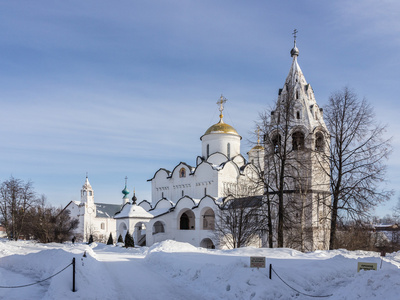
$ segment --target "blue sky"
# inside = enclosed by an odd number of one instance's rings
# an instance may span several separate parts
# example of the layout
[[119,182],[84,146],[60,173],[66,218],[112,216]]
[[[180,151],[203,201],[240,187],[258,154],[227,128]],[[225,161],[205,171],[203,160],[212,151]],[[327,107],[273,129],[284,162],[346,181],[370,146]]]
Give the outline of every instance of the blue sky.
[[388,187],[397,191],[392,201],[377,209],[378,214],[386,214],[399,198],[400,111],[398,86],[400,63],[400,2],[387,0],[321,1],[88,1],[0,1],[0,181],[12,176],[25,180],[32,180],[37,192],[46,195],[50,203],[59,206],[78,199],[87,171],[98,202],[120,203],[126,175],[129,191],[135,189],[139,200],[150,199],[151,185],[147,180],[161,167],[171,169],[182,160],[194,166],[196,156],[201,154],[200,137],[207,128],[218,121],[217,101],[221,93],[228,99],[224,119],[242,135],[242,154],[249,150],[252,130],[260,112],[271,107],[288,73],[291,63],[290,50],[293,44],[292,32],[295,27],[299,31],[297,41],[300,55],[298,60],[308,82],[312,85],[319,105],[323,107],[331,93],[348,85],[361,97],[365,97],[375,108],[377,120],[388,125],[387,137],[393,136],[393,153],[388,163]]

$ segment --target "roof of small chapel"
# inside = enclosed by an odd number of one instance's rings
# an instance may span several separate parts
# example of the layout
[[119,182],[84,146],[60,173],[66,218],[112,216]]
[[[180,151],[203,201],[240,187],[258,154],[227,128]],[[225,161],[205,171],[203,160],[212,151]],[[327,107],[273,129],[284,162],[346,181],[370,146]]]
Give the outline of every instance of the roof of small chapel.
[[148,212],[143,208],[142,207],[135,204],[127,204],[123,206],[123,208],[115,215],[114,219],[127,218],[153,218],[153,215]]

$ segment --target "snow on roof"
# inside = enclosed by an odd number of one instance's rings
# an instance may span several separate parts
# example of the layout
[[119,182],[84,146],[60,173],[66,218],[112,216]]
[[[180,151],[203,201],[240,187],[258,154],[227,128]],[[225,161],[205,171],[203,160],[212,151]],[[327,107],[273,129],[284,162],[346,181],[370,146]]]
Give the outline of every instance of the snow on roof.
[[144,208],[135,204],[126,204],[128,205],[124,205],[122,209],[119,213],[115,215],[114,219],[127,218],[153,218],[153,215],[145,210]]
[[115,204],[109,204],[99,203],[95,203],[96,207],[96,217],[101,218],[111,218],[121,209],[121,205]]
[[211,165],[213,169],[218,171],[222,169],[223,168],[223,164],[218,165],[214,164]]
[[166,208],[168,207],[164,208],[160,208],[149,210],[148,214],[149,213],[151,214],[155,217],[157,217],[167,213],[170,211],[170,208]]

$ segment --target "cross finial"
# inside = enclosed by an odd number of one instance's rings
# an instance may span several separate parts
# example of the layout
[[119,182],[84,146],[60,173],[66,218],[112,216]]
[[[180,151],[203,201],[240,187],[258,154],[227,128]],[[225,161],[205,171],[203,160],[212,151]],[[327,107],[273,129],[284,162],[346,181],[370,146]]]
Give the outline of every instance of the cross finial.
[[294,43],[296,46],[296,40],[298,31],[296,30],[298,29],[294,29],[293,34],[292,32],[294,39]]
[[257,145],[260,145],[260,128],[261,127],[257,126],[256,135],[257,133]]
[[224,103],[226,103],[227,99],[221,94],[219,101],[217,101],[217,103],[219,106],[220,116],[221,121],[223,117],[222,111],[224,110]]
[[88,178],[88,172],[86,172],[86,178]]
[[126,175],[125,180],[125,186],[127,186],[127,181],[128,177]]

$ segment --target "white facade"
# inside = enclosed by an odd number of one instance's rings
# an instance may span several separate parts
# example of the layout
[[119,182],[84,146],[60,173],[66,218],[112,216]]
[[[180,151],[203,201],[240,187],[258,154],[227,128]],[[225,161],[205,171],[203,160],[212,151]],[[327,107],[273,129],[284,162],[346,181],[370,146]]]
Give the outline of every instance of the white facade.
[[[136,244],[150,246],[154,243],[168,239],[189,243],[193,245],[211,248],[218,244],[214,230],[219,208],[223,198],[237,192],[237,186],[244,186],[248,188],[253,185],[249,182],[252,177],[258,176],[255,166],[248,163],[240,153],[240,136],[233,127],[223,122],[222,109],[221,105],[220,121],[209,128],[201,138],[202,144],[202,155],[197,157],[195,168],[183,162],[179,163],[172,171],[160,168],[150,180],[152,185],[152,202],[143,201],[139,204],[126,204],[122,210],[114,216],[117,221],[117,235],[123,236],[128,229],[132,233]],[[258,185],[251,193],[261,195],[263,191]],[[262,147],[253,150],[254,155],[259,156],[256,152],[263,151]]]

